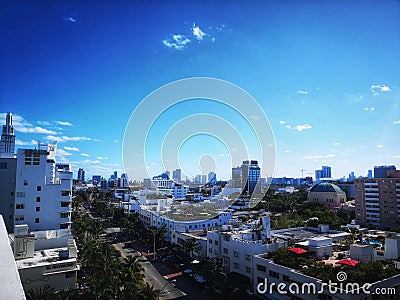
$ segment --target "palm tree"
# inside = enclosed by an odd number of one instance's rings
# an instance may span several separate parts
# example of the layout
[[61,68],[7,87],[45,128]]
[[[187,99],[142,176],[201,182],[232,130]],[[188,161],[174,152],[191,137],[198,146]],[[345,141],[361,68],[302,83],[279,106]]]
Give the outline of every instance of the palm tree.
[[198,252],[201,251],[201,246],[197,241],[195,238],[188,238],[187,240],[186,238],[184,245],[184,249],[185,253],[189,254],[192,258],[194,253],[194,252]]
[[155,287],[146,282],[145,286],[141,289],[140,294],[141,298],[139,299],[148,300],[158,300],[161,293],[161,291],[153,288]]
[[51,300],[58,299],[58,295],[54,292],[56,292],[54,288],[50,287],[49,285],[45,285],[45,286],[35,289],[33,289],[29,290],[26,294],[27,300]]
[[158,228],[156,233],[157,239],[158,240],[162,239],[161,240],[161,248],[163,248],[163,244],[165,236],[166,232],[167,234],[167,229],[165,224],[162,225],[162,226]]

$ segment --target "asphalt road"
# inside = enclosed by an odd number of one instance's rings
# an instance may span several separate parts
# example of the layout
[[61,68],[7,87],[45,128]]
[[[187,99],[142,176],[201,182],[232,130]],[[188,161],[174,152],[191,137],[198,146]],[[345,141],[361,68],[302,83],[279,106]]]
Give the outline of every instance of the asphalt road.
[[[141,263],[144,269],[145,281],[151,285],[153,285],[155,289],[161,290],[161,299],[174,299],[181,298],[186,296],[186,294],[177,288],[170,282],[167,281],[155,268],[147,259],[148,258],[143,257],[144,262]],[[113,246],[121,252],[122,258],[130,255],[140,255],[139,252],[134,251],[130,249],[123,249],[122,247],[124,243],[118,243]]]

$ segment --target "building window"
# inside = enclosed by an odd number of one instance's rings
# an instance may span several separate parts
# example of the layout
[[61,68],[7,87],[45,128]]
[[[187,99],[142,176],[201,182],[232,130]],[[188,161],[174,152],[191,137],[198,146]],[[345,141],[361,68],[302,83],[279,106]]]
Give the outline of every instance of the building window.
[[41,191],[41,186],[37,186],[37,191]]
[[212,252],[212,248],[209,248],[209,253],[211,253],[212,255],[213,250]]
[[246,262],[247,261],[251,261],[251,255],[246,254],[245,257]]
[[209,243],[212,244],[212,239],[209,239]]
[[28,185],[28,181],[26,180],[24,180],[24,186],[27,186]]
[[36,202],[40,202],[41,201],[40,197],[36,197]]
[[16,215],[15,217],[15,221],[23,221],[24,219],[24,215]]
[[218,241],[216,239],[214,242],[215,245],[218,245]]
[[233,254],[233,256],[237,258],[239,255],[240,254],[236,251],[234,251]]
[[283,281],[288,282],[290,282],[290,277],[286,275],[283,275]]
[[239,269],[239,263],[234,263],[234,267],[235,269]]
[[40,211],[40,207],[36,207],[36,212],[39,212]]
[[279,273],[275,272],[270,270],[269,272],[269,276],[279,279]]
[[61,202],[61,207],[69,207],[70,206],[70,202]]
[[0,169],[7,169],[7,162],[0,162]]
[[266,272],[266,266],[261,265],[257,264],[257,270],[264,272]]
[[40,221],[40,219],[39,218],[35,218],[35,223],[39,223]]
[[228,254],[228,249],[227,248],[223,248],[223,252],[224,254]]
[[68,223],[64,223],[60,224],[60,229],[67,229],[69,227]]
[[71,192],[69,191],[63,191],[61,192],[62,196],[70,196],[71,194]]
[[246,273],[251,273],[251,267],[246,266]]
[[14,196],[14,192],[11,192],[11,196]]
[[24,209],[25,208],[24,204],[16,204],[16,209]]
[[25,192],[17,192],[16,195],[16,197],[23,198],[21,197],[25,197]]
[[223,235],[223,240],[225,241],[229,241],[229,236],[227,235]]

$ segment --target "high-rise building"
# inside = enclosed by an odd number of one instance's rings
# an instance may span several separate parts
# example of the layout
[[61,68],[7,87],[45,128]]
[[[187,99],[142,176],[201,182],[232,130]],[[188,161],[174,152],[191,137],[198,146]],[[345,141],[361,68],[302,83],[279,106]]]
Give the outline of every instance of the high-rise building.
[[396,170],[396,167],[393,165],[383,165],[381,166],[374,166],[374,178],[387,178],[387,171],[392,170]]
[[258,161],[256,160],[244,160],[241,167],[242,171],[242,180],[243,192],[248,193],[246,194],[250,195],[254,193],[260,193],[261,191],[260,176],[260,169],[258,165]]
[[6,118],[6,123],[3,127],[0,143],[0,157],[5,158],[14,158],[15,154],[15,140],[14,129],[12,123],[12,115],[11,113],[7,113]]
[[367,178],[373,178],[372,171],[373,170],[368,170],[368,173]]
[[57,143],[51,144],[41,144],[39,141],[37,149],[18,149],[17,156],[17,163],[15,189],[15,197],[14,224],[27,224],[32,231],[44,230],[63,229],[70,228],[71,224],[72,200],[72,170],[64,164],[60,165],[56,164],[56,149]]
[[181,169],[177,169],[173,171],[173,177],[172,179],[178,182],[181,182]]
[[331,167],[327,166],[322,166],[322,178],[331,178]]
[[390,227],[394,227],[399,228],[399,220],[398,203],[400,203],[400,193],[398,192],[400,189],[400,178],[361,178],[355,179],[354,186],[355,191],[356,217],[357,223],[363,225],[370,225]]
[[232,179],[231,184],[233,188],[242,188],[242,168],[240,167],[236,167],[232,168]]
[[14,131],[12,123],[12,114],[8,113],[6,117],[6,123],[3,127],[0,143],[0,212],[3,216],[7,231],[11,233],[13,231],[14,223],[15,190],[16,172],[17,161],[14,153],[15,145],[15,140]]
[[216,182],[216,173],[211,171],[211,172],[208,173],[208,182],[212,184],[215,184]]
[[201,182],[202,184],[206,184],[207,182],[207,175],[202,175],[201,178]]
[[195,174],[194,182],[197,183],[201,183],[201,176],[202,175],[198,174],[196,176]]
[[83,183],[85,180],[85,170],[83,168],[79,168],[78,172],[77,179],[82,181]]
[[315,170],[315,180],[317,181],[321,179],[322,178],[323,178],[322,174],[322,170]]

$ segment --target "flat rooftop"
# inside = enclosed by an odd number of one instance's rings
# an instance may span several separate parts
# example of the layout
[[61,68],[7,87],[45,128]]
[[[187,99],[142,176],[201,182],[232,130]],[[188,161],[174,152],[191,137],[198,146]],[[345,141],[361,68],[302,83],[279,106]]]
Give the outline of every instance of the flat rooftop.
[[70,262],[76,264],[76,258],[68,258],[68,251],[66,246],[62,248],[48,249],[34,252],[34,257],[17,260],[16,262],[18,269],[21,269],[42,266],[46,266],[50,264],[56,264]]

